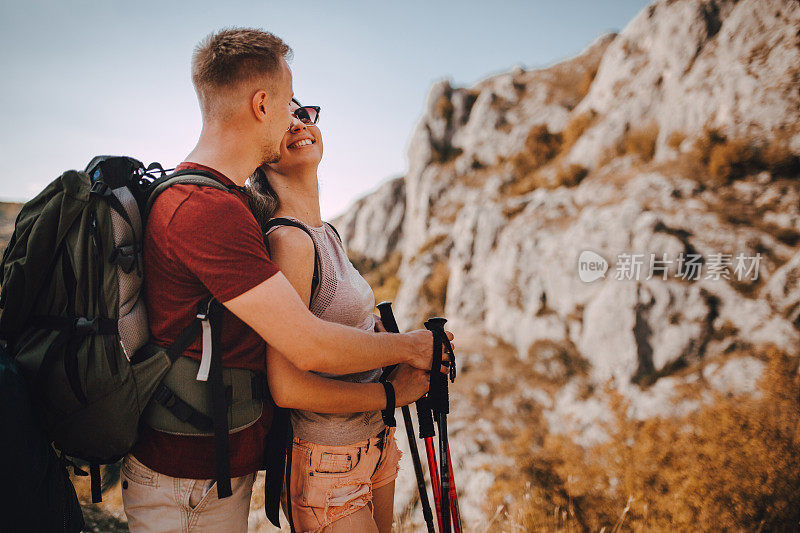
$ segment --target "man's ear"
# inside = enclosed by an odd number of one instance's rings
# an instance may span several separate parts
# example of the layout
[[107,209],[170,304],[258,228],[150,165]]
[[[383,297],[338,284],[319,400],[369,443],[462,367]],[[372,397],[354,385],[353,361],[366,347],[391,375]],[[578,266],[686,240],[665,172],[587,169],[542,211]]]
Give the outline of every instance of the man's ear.
[[265,90],[260,90],[253,94],[252,101],[252,107],[254,114],[259,121],[266,120],[268,108],[267,103],[267,94]]

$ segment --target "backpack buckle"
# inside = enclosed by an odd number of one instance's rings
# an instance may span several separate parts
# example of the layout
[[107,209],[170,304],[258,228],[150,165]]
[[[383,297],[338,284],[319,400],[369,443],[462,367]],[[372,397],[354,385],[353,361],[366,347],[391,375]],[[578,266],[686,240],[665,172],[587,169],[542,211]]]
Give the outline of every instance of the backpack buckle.
[[108,185],[104,182],[99,179],[93,181],[90,190],[90,194],[96,194],[100,196],[104,196],[108,195],[110,191]]
[[90,320],[84,317],[78,317],[75,322],[74,327],[76,333],[80,335],[86,335],[97,332],[97,318]]
[[211,309],[214,302],[214,298],[211,298],[207,301],[201,302],[198,306],[197,314],[196,317],[202,321],[208,320],[209,316],[211,313]]

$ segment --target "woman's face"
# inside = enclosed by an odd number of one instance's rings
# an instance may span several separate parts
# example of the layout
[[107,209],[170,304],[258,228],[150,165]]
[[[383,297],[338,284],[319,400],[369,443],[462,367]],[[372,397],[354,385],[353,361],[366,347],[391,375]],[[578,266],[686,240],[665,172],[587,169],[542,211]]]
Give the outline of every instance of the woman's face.
[[[323,147],[320,129],[314,124],[305,124],[293,115],[291,125],[284,135],[280,147],[281,159],[276,163],[268,164],[269,168],[283,175],[290,174],[294,171],[305,170],[312,168],[316,169],[322,159]],[[290,109],[292,113],[300,106],[292,101]]]

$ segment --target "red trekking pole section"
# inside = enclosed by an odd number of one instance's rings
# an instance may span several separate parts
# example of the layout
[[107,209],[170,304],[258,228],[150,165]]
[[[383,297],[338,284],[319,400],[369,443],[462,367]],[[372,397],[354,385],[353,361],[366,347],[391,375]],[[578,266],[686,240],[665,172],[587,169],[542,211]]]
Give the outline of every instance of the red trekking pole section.
[[450,509],[455,533],[462,533],[462,528],[459,507],[458,508],[457,492],[454,480],[452,461],[448,448],[448,465],[450,477]]
[[425,439],[425,443],[432,486],[436,512],[440,533],[442,530],[442,512],[441,505],[440,482],[440,478],[437,465],[432,436]]

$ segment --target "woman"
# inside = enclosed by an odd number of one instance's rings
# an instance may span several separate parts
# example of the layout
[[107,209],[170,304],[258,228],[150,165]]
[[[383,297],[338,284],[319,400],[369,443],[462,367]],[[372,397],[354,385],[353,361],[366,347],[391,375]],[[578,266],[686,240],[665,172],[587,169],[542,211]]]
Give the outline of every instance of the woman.
[[[341,376],[317,375],[299,370],[277,351],[268,348],[267,363],[270,389],[277,405],[292,408],[293,442],[290,491],[292,517],[296,531],[390,532],[392,523],[394,488],[400,454],[394,436],[394,428],[385,427],[380,412],[387,404],[386,392],[378,380],[382,369]],[[286,225],[269,228],[267,232],[271,258],[286,276],[313,313],[324,319],[370,330],[384,331],[373,311],[375,303],[371,289],[349,261],[335,230],[321,221],[317,170],[323,154],[322,135],[316,124],[319,107],[302,106],[295,100],[293,106],[295,117],[282,142],[280,161],[262,168],[251,179],[255,210],[261,221],[279,217],[299,222],[306,230]],[[429,378],[426,373],[405,366],[394,377],[398,406],[413,402],[426,391]],[[315,270],[319,274],[311,293]]]

